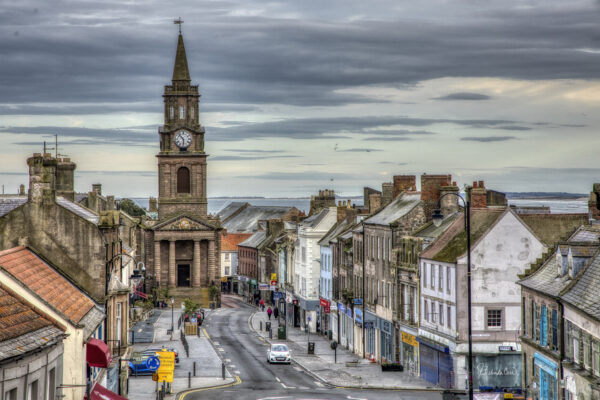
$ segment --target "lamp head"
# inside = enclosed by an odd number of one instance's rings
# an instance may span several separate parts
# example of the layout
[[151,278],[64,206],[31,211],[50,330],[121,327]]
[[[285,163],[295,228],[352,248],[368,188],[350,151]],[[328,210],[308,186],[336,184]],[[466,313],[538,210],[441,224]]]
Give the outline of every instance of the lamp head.
[[171,303],[174,304],[174,297],[171,298]]
[[435,226],[438,227],[440,226],[444,218],[444,217],[442,214],[440,209],[435,209],[433,212],[432,217],[432,221]]

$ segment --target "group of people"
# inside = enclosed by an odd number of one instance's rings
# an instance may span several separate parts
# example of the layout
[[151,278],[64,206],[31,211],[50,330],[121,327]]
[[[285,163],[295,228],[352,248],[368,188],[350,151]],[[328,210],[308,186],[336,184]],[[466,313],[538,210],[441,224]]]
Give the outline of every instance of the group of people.
[[[269,320],[270,320],[272,315],[275,317],[273,318],[278,318],[279,316],[279,310],[277,306],[276,305],[273,309],[269,306],[268,305],[266,312]],[[263,299],[260,299],[259,304],[262,311],[265,311],[265,303]]]

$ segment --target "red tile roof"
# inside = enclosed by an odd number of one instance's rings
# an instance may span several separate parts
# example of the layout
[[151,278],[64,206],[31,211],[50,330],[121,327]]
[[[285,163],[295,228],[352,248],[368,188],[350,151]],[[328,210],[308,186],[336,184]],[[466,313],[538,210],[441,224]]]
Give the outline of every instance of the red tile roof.
[[253,233],[229,233],[226,235],[221,235],[221,251],[237,251],[238,244],[249,238]]
[[65,278],[31,251],[23,246],[20,246],[6,250],[0,252],[0,267],[26,286],[74,324],[78,324],[94,305],[91,299]]
[[0,287],[0,342],[4,342],[41,329],[52,326],[63,331],[66,329],[48,316],[41,313],[19,296],[8,288]]

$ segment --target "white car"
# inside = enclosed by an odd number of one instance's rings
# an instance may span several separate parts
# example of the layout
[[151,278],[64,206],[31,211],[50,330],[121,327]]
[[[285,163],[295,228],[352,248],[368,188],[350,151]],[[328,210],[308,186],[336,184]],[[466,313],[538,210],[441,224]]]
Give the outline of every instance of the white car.
[[267,361],[270,363],[284,363],[291,364],[291,351],[286,344],[272,344],[270,348],[267,352]]

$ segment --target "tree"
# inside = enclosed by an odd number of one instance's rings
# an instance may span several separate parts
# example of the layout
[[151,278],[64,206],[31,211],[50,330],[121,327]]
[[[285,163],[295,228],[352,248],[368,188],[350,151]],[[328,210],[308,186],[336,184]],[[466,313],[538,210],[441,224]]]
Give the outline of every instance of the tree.
[[120,209],[131,216],[142,216],[146,213],[145,209],[141,207],[134,203],[131,199],[125,198],[120,201]]

